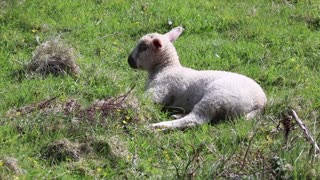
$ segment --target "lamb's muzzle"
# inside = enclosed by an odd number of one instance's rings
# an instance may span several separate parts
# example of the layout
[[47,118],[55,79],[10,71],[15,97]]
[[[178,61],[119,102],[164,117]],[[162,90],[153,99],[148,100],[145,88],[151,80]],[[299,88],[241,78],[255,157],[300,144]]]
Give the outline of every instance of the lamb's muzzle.
[[130,54],[128,58],[128,63],[131,68],[136,69],[137,69],[137,66],[135,62],[133,56],[132,58],[132,54]]

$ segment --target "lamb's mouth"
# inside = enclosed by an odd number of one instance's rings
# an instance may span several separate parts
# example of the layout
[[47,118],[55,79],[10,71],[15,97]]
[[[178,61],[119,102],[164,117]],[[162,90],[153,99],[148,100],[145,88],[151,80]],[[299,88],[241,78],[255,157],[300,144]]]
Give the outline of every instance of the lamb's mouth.
[[131,68],[136,69],[137,69],[137,66],[135,62],[133,57],[131,56],[133,55],[129,55],[128,60],[128,64],[129,64]]

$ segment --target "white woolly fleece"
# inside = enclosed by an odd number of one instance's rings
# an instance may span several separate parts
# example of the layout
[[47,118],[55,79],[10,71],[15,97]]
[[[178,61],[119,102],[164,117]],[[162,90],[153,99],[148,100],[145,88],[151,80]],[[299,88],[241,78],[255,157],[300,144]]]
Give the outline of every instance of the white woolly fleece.
[[154,101],[165,106],[176,107],[182,108],[188,114],[179,119],[152,124],[152,128],[169,129],[173,129],[177,128],[182,129],[198,125],[212,121],[216,122],[222,119],[239,117],[244,115],[247,119],[251,119],[262,112],[267,102],[266,96],[261,87],[253,80],[245,76],[236,73],[221,71],[199,71],[184,67],[180,63],[176,50],[172,44],[180,35],[183,31],[183,27],[177,27],[165,34],[154,33],[143,36],[139,41],[137,46],[130,55],[128,60],[131,67],[141,69],[148,71],[149,76],[146,85],[146,93],[151,96]]

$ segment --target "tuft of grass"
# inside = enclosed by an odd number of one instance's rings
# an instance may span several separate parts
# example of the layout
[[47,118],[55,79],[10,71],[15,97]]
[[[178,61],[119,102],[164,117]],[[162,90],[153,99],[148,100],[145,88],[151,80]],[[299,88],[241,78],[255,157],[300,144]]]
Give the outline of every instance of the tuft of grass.
[[53,39],[45,42],[39,45],[36,49],[31,60],[26,67],[27,71],[44,74],[42,75],[52,74],[56,75],[69,73],[72,75],[76,75],[80,73],[80,68],[76,63],[76,59],[75,54],[73,48],[67,47],[61,40],[57,39]]

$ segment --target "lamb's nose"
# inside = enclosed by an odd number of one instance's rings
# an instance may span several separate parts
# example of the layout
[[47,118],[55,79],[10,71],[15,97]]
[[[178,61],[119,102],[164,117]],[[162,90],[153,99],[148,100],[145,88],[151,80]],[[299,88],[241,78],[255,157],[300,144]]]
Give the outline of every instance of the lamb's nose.
[[131,68],[137,69],[137,66],[135,62],[133,57],[131,56],[133,55],[129,55],[128,60],[128,64],[129,64]]

